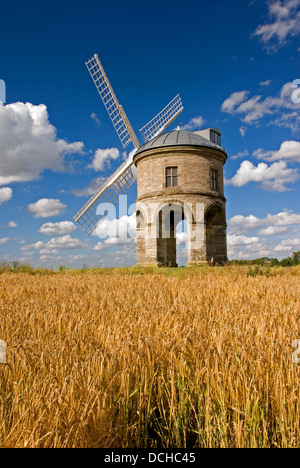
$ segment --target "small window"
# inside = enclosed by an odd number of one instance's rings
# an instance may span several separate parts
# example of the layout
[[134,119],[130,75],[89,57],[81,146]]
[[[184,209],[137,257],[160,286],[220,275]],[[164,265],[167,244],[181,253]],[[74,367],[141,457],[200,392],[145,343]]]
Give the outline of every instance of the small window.
[[220,146],[221,146],[221,135],[216,132],[212,130],[210,132],[210,138],[212,142]]
[[169,167],[167,168],[166,169],[166,186],[167,188],[172,187],[177,187],[178,185],[178,168],[176,167]]
[[218,171],[214,169],[211,169],[211,190],[218,191]]

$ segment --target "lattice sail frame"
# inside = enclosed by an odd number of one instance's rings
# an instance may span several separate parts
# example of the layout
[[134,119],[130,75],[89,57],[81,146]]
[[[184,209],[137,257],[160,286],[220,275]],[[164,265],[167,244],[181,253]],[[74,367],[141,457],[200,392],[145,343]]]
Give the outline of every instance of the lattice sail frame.
[[[97,209],[100,204],[105,203],[109,203],[112,207],[117,205],[119,200],[119,196],[125,194],[135,182],[137,177],[136,169],[133,163],[133,157],[140,144],[122,106],[119,103],[104,70],[97,54],[95,54],[93,58],[85,63],[113,124],[124,149],[132,142],[136,150],[132,152],[128,160],[119,167],[107,180],[77,214],[74,219],[89,236],[97,225],[107,214],[101,215],[97,215]],[[145,142],[158,135],[174,121],[183,110],[180,96],[178,94],[160,113],[140,130],[144,138]]]
[[182,102],[179,93],[167,106],[140,130],[144,140],[146,142],[153,138],[157,136],[171,124],[178,116],[183,110]]
[[86,65],[97,89],[119,137],[124,150],[131,141],[137,149],[140,146],[139,142],[134,132],[123,108],[119,103],[104,70],[97,54],[95,54],[93,58],[86,62]]
[[[107,203],[112,204],[111,209],[118,204],[120,195],[124,195],[136,181],[136,169],[133,163],[133,155],[131,155],[128,160],[119,167],[107,180],[94,195],[78,213],[73,219],[78,222],[83,230],[88,236],[95,229],[97,225],[107,214],[97,215],[97,209],[100,204]],[[109,212],[110,208],[106,211]]]

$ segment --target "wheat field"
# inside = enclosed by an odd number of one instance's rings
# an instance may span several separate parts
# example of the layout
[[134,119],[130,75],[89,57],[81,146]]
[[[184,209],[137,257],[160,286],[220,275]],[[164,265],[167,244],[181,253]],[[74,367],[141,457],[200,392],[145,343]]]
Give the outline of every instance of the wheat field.
[[300,447],[300,421],[299,390],[300,365],[293,362],[293,340],[300,339],[299,268],[276,268],[249,274],[249,268],[232,266],[223,268],[139,270],[134,269],[32,274],[3,272],[0,276],[0,337],[7,345],[6,364],[0,364],[0,447],[102,447],[109,448],[144,447],[184,448],[207,447]]

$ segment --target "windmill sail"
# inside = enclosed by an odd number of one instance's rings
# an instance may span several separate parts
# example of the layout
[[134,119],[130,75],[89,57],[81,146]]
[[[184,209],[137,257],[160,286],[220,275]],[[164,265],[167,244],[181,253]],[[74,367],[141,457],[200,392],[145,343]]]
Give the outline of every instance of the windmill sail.
[[94,195],[78,213],[74,218],[77,221],[88,236],[96,227],[99,221],[100,221],[108,214],[97,215],[97,209],[99,205],[103,203],[107,204],[108,203],[115,207],[118,204],[119,196],[125,194],[136,181],[136,170],[133,161],[133,153],[107,180]]
[[[106,181],[93,196],[77,214],[74,218],[88,235],[95,229],[97,225],[107,214],[97,214],[97,207],[103,203],[108,204],[112,207],[117,205],[119,200],[119,196],[126,193],[136,180],[136,169],[133,163],[133,157],[136,151],[140,146],[139,142],[125,113],[124,109],[119,103],[99,59],[96,53],[93,58],[85,63],[103,102],[124,148],[131,142],[135,145],[136,150],[132,152],[127,161],[120,166]],[[174,121],[175,119],[183,110],[180,96],[178,94],[160,113],[145,126],[140,130],[146,142],[158,135]]]
[[102,100],[110,117],[124,149],[131,141],[137,149],[140,145],[139,142],[134,132],[122,106],[120,105],[118,101],[97,54],[95,54],[93,58],[86,62],[87,67]]
[[178,116],[183,110],[182,102],[179,93],[164,109],[140,130],[145,142],[146,142],[162,133]]

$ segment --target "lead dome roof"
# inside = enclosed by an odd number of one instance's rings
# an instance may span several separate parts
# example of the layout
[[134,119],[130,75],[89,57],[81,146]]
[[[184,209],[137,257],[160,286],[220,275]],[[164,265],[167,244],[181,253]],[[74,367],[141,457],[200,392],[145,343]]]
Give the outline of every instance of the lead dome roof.
[[212,142],[206,138],[195,133],[185,130],[173,130],[173,131],[162,134],[150,140],[140,147],[137,151],[134,156],[135,157],[139,154],[148,150],[164,147],[179,146],[193,146],[204,147],[217,150],[223,152],[227,156],[226,150],[220,146]]

